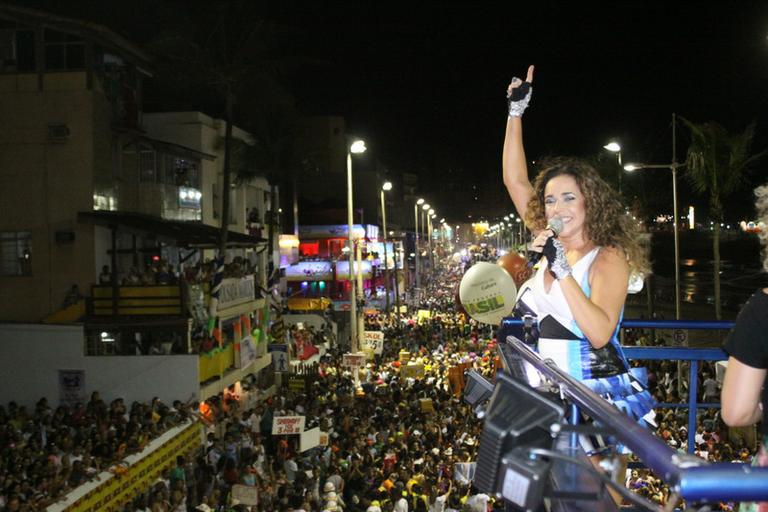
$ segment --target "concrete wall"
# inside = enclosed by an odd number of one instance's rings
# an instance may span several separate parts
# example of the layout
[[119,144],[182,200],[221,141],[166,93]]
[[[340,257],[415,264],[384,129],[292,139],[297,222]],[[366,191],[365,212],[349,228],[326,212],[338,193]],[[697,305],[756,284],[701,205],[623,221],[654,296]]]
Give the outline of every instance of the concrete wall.
[[[0,82],[0,148],[0,231],[29,231],[32,235],[31,258],[33,276],[17,277],[0,277],[0,321],[37,321],[59,309],[71,284],[79,284],[81,291],[86,289],[94,274],[93,247],[93,226],[77,223],[76,212],[91,209],[93,204],[94,114],[94,93],[80,88],[79,74],[63,73],[58,88],[54,77],[46,77],[46,90],[30,91],[9,87],[9,76]],[[48,138],[48,124],[66,124],[71,134],[66,140],[54,141]],[[66,243],[57,243],[54,236],[57,231],[73,232],[76,240]]]
[[10,399],[30,407],[43,396],[47,397],[50,404],[59,404],[58,370],[85,370],[85,394],[88,398],[91,392],[98,391],[106,402],[121,396],[128,403],[135,400],[148,401],[156,396],[168,404],[177,398],[183,401],[199,396],[198,373],[198,357],[194,355],[152,356],[118,356],[84,357],[83,352],[84,338],[82,326],[52,326],[36,324],[0,324],[0,403],[6,404]]

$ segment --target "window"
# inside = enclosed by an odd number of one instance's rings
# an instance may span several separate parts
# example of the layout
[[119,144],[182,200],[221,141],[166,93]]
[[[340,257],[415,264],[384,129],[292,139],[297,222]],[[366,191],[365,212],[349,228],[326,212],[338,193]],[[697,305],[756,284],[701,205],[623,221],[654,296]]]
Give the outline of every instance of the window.
[[200,184],[199,173],[199,162],[173,155],[165,155],[163,156],[164,166],[164,170],[162,182],[169,185],[173,185],[182,187],[199,188]]
[[31,232],[0,232],[0,275],[5,276],[32,276]]
[[0,29],[0,70],[12,72],[21,71],[35,71],[34,31],[30,30],[18,30],[12,27]]
[[141,182],[155,182],[157,173],[156,170],[156,154],[154,150],[141,150],[140,153],[139,167],[140,179]]
[[81,69],[85,68],[85,43],[81,38],[53,30],[46,29],[44,38],[45,44],[45,68],[48,70],[68,70]]

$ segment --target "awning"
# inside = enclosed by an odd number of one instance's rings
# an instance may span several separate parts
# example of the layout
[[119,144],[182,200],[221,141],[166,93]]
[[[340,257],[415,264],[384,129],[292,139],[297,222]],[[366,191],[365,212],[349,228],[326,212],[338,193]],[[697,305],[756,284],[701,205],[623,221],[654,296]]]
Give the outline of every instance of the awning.
[[[219,228],[207,225],[197,221],[183,221],[171,220],[144,214],[129,212],[99,210],[93,211],[78,212],[78,220],[82,222],[88,222],[98,225],[139,234],[148,234],[154,236],[161,241],[185,248],[217,248],[219,243]],[[253,247],[257,245],[267,243],[266,239],[252,236],[247,234],[229,231],[228,236],[227,247]]]

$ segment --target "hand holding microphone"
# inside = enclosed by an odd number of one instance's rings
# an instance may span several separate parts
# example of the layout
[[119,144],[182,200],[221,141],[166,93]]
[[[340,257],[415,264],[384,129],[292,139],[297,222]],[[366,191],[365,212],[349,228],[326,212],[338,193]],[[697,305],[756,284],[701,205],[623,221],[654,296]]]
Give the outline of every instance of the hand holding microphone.
[[[529,260],[529,266],[533,265],[539,261],[543,254],[547,259],[550,270],[559,281],[571,274],[571,269],[568,263],[563,245],[557,238],[563,228],[563,222],[559,217],[554,217],[548,220],[547,228],[538,235],[531,246],[533,253]],[[552,235],[548,234],[547,231],[551,231]]]
[[[547,256],[549,261],[549,254],[554,253],[555,249],[553,243],[555,238],[559,235],[563,228],[563,223],[561,219],[557,217],[552,217],[548,222],[547,226],[533,241],[530,248],[532,253],[529,258],[529,266],[535,265],[540,259],[542,255]],[[547,231],[552,232],[551,236]]]

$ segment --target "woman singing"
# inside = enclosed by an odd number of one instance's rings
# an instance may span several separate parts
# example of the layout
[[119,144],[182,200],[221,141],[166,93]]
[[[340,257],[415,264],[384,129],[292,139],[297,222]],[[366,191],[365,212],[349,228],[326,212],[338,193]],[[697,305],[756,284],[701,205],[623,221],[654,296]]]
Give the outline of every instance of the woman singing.
[[[535,235],[531,249],[544,254],[533,277],[520,289],[515,315],[529,314],[536,319],[535,335],[540,353],[553,359],[567,371],[628,415],[642,423],[652,419],[654,402],[645,385],[633,376],[618,341],[618,334],[631,273],[643,273],[648,267],[647,257],[639,241],[639,229],[625,212],[618,195],[585,161],[569,158],[554,158],[544,162],[533,184],[529,180],[522,138],[522,115],[530,100],[532,91],[533,69],[531,65],[525,82],[514,77],[507,90],[509,111],[503,153],[503,173],[504,183],[518,212]],[[592,445],[584,447],[591,454],[597,454],[601,447]],[[556,236],[551,225],[563,226]]]

